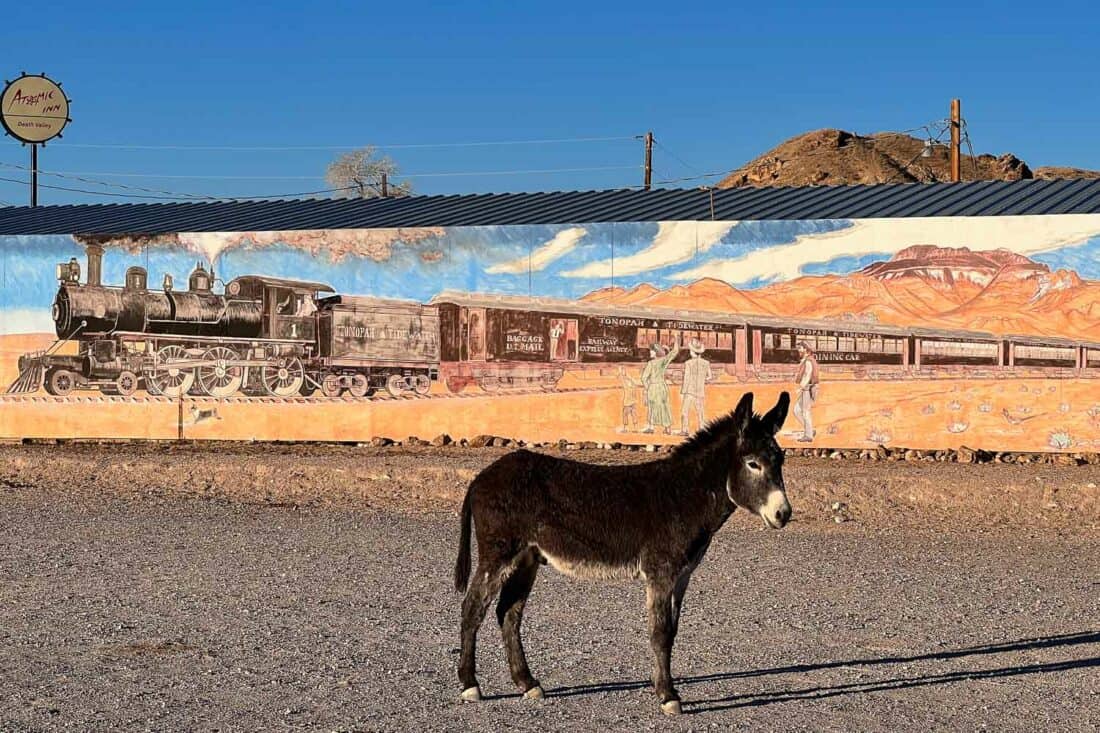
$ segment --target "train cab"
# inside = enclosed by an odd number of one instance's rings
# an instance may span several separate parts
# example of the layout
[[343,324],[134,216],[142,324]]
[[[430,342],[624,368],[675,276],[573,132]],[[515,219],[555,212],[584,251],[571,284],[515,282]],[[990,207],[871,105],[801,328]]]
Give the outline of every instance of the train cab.
[[250,275],[237,277],[226,286],[226,297],[231,301],[235,298],[261,301],[262,334],[264,338],[314,342],[316,338],[317,293],[334,293],[329,285],[321,283]]

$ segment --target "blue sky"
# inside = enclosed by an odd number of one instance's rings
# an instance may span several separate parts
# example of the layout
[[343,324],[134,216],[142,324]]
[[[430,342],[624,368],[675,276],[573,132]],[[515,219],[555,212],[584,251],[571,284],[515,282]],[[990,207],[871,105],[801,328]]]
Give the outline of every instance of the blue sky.
[[[216,195],[267,195],[318,189],[332,150],[259,151],[135,150],[77,146],[111,144],[202,146],[344,146],[630,136],[653,128],[659,143],[655,158],[657,180],[731,169],[793,134],[832,125],[862,132],[911,128],[945,116],[951,96],[960,96],[978,152],[1015,152],[1030,163],[1100,168],[1100,98],[1090,92],[1100,67],[1095,40],[1100,14],[1096,3],[769,3],[316,3],[169,3],[54,2],[47,9],[21,2],[5,8],[0,30],[0,76],[45,72],[62,81],[73,100],[73,121],[62,140],[43,151],[39,167],[150,188]],[[421,193],[606,188],[639,183],[640,142],[622,139],[583,143],[476,147],[402,148],[389,151],[409,173],[483,172],[477,175],[419,177],[415,183]],[[8,138],[0,140],[0,162],[27,165],[28,152]],[[24,203],[26,186],[0,181],[0,201]],[[110,199],[43,189],[44,203]],[[485,171],[606,167],[615,170],[492,175]],[[111,177],[105,173],[143,173],[167,176],[223,176],[209,179]],[[230,176],[299,176],[280,180],[237,179]],[[17,178],[24,174],[6,168],[0,177]],[[69,181],[61,185],[110,190]]]

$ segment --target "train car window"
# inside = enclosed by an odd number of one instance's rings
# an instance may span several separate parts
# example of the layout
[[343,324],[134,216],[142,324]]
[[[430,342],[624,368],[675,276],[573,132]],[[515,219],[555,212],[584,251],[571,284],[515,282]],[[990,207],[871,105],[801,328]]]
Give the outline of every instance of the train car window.
[[733,349],[733,334],[730,332],[717,332],[717,348],[722,349]]
[[703,342],[708,348],[717,348],[719,344],[718,340],[719,332],[715,331],[711,331],[709,332],[705,332]]
[[276,310],[279,315],[290,316],[294,315],[297,306],[294,292],[288,289],[278,288],[275,292],[276,304],[277,302]]
[[855,351],[855,339],[851,337],[840,337],[839,342],[839,351],[850,352]]
[[657,342],[657,329],[647,328],[638,328],[636,344],[639,348],[648,349],[652,344]]
[[769,333],[765,333],[763,337],[763,347],[770,350],[775,348],[775,334]]

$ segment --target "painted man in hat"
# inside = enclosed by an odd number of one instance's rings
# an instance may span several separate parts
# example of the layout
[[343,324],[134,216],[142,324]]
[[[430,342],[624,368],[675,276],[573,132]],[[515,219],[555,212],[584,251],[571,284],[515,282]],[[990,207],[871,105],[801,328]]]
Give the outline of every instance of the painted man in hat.
[[705,385],[712,380],[709,361],[703,358],[705,347],[702,342],[694,338],[689,344],[690,358],[684,365],[683,380],[681,388],[681,435],[690,435],[689,422],[690,412],[694,409],[696,413],[699,429],[705,424],[704,402],[705,390]]
[[642,384],[645,389],[647,406],[647,424],[641,432],[652,433],[657,425],[662,426],[664,434],[670,434],[672,421],[669,399],[669,392],[665,377],[668,366],[681,350],[678,334],[674,348],[669,350],[657,342],[650,346],[650,358],[643,370],[641,377]]
[[798,438],[798,442],[812,442],[815,434],[812,416],[812,408],[818,397],[819,381],[819,366],[814,354],[813,348],[805,341],[800,341],[797,345],[800,361],[799,368],[796,376],[797,392],[798,396],[793,411],[795,417],[803,425],[803,434]]

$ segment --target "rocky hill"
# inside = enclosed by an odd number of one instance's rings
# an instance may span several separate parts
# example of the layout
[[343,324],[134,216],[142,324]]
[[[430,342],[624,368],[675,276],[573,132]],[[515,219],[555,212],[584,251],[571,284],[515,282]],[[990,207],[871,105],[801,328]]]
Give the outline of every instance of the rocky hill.
[[[950,181],[950,165],[948,149],[942,145],[933,146],[931,157],[922,157],[925,140],[905,134],[881,133],[864,136],[837,129],[825,129],[806,133],[790,139],[734,171],[718,183],[718,187],[828,185]],[[987,154],[967,155],[964,148],[961,166],[962,180],[1005,180],[1069,178],[1100,178],[1100,171],[1050,166],[1033,169],[1011,153],[996,156]]]

